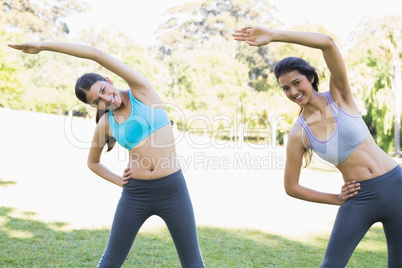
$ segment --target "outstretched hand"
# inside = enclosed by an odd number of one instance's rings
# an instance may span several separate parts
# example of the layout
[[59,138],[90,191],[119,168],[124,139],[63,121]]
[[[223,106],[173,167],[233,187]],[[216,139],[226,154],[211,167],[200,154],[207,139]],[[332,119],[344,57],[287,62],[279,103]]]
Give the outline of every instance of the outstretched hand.
[[252,46],[261,46],[269,44],[272,40],[272,31],[269,30],[265,28],[257,26],[248,26],[250,27],[245,27],[240,30],[236,30],[232,35],[236,41],[243,41],[249,45]]
[[352,181],[347,181],[342,187],[341,192],[338,196],[339,200],[340,200],[341,204],[345,203],[347,200],[354,196],[359,192],[356,191],[360,190],[360,183],[359,183],[354,180]]
[[25,53],[32,54],[37,54],[42,50],[39,44],[40,43],[30,42],[28,43],[12,44],[8,44],[8,46],[15,49],[20,50]]

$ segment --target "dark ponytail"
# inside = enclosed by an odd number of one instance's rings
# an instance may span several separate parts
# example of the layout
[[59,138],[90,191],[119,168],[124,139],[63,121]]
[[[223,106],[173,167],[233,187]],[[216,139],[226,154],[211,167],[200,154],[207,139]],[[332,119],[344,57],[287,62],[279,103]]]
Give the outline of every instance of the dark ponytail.
[[[109,137],[109,138],[106,143],[108,147],[107,150],[107,152],[111,151],[113,148],[116,142],[116,139],[113,137]],[[103,115],[108,113],[109,111],[110,110],[105,110],[97,109],[96,118],[96,123],[98,124],[99,121]]]
[[[107,81],[104,77],[98,74],[92,73],[87,73],[78,78],[75,85],[75,93],[78,99],[84,103],[88,104],[88,102],[86,98],[88,92],[93,84],[94,84],[98,81]],[[106,142],[108,147],[106,152],[108,152],[113,149],[114,145],[115,145],[116,141],[114,137],[109,137],[108,141]],[[109,110],[105,110],[97,109],[96,118],[96,123],[98,123],[101,117],[105,114],[109,112]]]

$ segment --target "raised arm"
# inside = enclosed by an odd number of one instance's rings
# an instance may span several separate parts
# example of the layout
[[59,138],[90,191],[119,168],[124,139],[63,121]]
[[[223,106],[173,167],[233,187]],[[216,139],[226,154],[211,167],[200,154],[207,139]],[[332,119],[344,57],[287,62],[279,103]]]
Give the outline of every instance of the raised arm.
[[42,51],[49,51],[61,53],[81,58],[93,60],[110,71],[114,73],[126,81],[130,89],[143,90],[147,90],[152,89],[150,82],[142,75],[127,65],[111,55],[103,51],[93,47],[85,45],[71,43],[53,42],[27,42],[29,43],[13,44],[8,44],[9,47],[20,50],[25,53],[36,54]]
[[325,61],[330,72],[330,88],[332,96],[336,100],[343,100],[345,103],[353,105],[353,101],[344,61],[340,52],[337,46],[331,37],[325,34],[311,32],[289,31],[273,30],[255,26],[250,27],[245,27],[240,30],[236,30],[233,34],[234,40],[242,41],[252,46],[262,46],[274,42],[278,42],[291,43],[309,47],[321,50]]

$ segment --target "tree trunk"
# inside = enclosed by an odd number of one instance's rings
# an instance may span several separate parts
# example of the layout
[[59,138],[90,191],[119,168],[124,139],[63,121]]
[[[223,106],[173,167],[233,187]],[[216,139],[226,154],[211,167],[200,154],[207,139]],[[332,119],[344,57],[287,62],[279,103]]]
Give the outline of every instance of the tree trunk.
[[402,86],[401,71],[401,62],[399,58],[394,61],[393,70],[393,75],[392,84],[394,95],[395,107],[394,128],[395,150],[395,156],[397,157],[401,157],[400,151],[401,119],[401,102],[402,104],[401,97]]

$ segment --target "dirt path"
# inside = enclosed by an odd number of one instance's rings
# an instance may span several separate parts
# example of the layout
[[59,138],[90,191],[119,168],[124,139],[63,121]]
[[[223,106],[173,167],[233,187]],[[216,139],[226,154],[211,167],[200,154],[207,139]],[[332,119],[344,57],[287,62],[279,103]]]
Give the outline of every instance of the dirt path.
[[[101,179],[89,171],[86,166],[88,144],[92,137],[94,122],[85,119],[0,109],[1,142],[0,161],[0,195],[0,207],[15,208],[15,213],[24,212],[35,212],[34,218],[45,221],[67,222],[69,228],[90,228],[109,227],[121,189]],[[177,134],[177,148],[195,209],[197,224],[202,225],[228,227],[253,228],[282,235],[295,236],[321,232],[329,233],[338,207],[311,203],[290,198],[285,193],[283,187],[283,179],[284,149],[261,146],[238,145],[227,143],[217,143],[207,138],[198,138]],[[337,192],[341,185],[340,174],[333,173],[303,170],[301,181],[305,186],[314,185],[315,189],[333,192]],[[126,151],[120,147],[104,155],[102,161],[119,175],[126,165]],[[154,216],[146,222],[144,229],[164,224]]]

